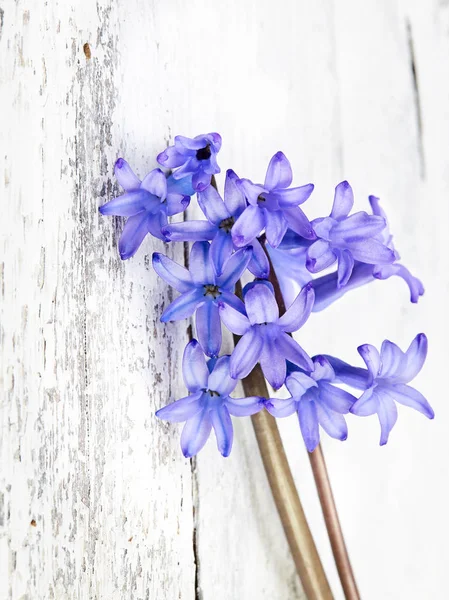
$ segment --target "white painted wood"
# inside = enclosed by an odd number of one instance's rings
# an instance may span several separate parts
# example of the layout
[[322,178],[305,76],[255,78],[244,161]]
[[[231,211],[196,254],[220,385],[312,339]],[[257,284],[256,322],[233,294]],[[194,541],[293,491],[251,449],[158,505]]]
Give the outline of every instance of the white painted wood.
[[[334,184],[346,177],[353,183],[361,210],[369,193],[381,195],[405,262],[425,281],[427,293],[418,306],[411,306],[402,282],[389,281],[358,291],[312,319],[299,336],[310,353],[330,352],[355,362],[357,345],[389,338],[405,346],[418,331],[429,333],[430,358],[417,383],[437,410],[433,424],[404,408],[387,448],[379,448],[376,419],[351,419],[348,442],[323,441],[335,491],[363,599],[445,599],[445,566],[448,560],[447,409],[441,377],[447,362],[448,252],[447,248],[449,103],[449,4],[442,0],[343,2],[300,2],[175,0],[60,1],[2,0],[0,42],[0,183],[1,347],[0,416],[0,599],[88,598],[184,599],[295,600],[303,597],[261,465],[250,420],[237,421],[233,456],[221,460],[212,439],[192,465],[180,456],[179,427],[158,423],[153,410],[184,393],[179,361],[187,339],[186,324],[163,326],[156,315],[172,296],[150,268],[150,252],[162,249],[181,262],[183,249],[148,240],[134,259],[121,264],[115,248],[121,224],[98,215],[97,207],[119,191],[110,174],[116,156],[125,156],[141,175],[155,165],[155,154],[177,133],[191,134],[218,129],[225,140],[219,164],[261,181],[271,154],[282,148],[294,165],[296,183],[317,183],[308,208],[312,217],[329,210]],[[337,599],[342,597],[295,418],[281,421],[281,428],[298,486]],[[413,46],[418,95],[410,67]],[[82,49],[89,43],[90,59]]]

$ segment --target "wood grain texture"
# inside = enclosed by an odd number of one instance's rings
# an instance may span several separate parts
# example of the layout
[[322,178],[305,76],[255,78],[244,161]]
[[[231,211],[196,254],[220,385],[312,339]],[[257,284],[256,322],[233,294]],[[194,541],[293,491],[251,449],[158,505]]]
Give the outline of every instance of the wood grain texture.
[[[173,296],[150,268],[151,251],[162,251],[182,262],[183,249],[147,239],[134,259],[121,264],[115,248],[123,222],[98,216],[97,207],[120,191],[111,176],[116,156],[125,156],[141,176],[155,165],[155,154],[177,134],[219,130],[225,140],[219,164],[259,181],[273,152],[282,149],[294,165],[295,183],[317,183],[308,208],[311,216],[328,213],[335,184],[346,177],[354,185],[357,209],[364,210],[368,193],[380,195],[405,263],[425,281],[427,293],[418,306],[410,305],[404,284],[393,280],[361,289],[311,319],[299,336],[309,353],[327,352],[355,362],[357,345],[391,339],[405,347],[419,330],[429,334],[429,360],[416,383],[434,406],[438,417],[432,424],[404,408],[387,447],[379,449],[376,419],[349,419],[350,435],[345,445],[325,438],[324,449],[362,597],[367,600],[445,599],[449,493],[447,471],[449,406],[444,397],[441,378],[448,360],[449,252],[447,242],[449,175],[447,152],[449,137],[449,3],[445,0],[369,0],[362,5],[354,0],[283,1],[129,0],[0,0],[0,203],[2,210],[0,225],[0,598],[11,600],[83,599],[298,600],[304,597],[267,484],[249,419],[235,422],[235,446],[229,460],[218,457],[213,439],[192,463],[181,458],[178,427],[157,422],[153,410],[185,393],[179,363],[187,337],[187,323],[161,325],[157,317]],[[299,491],[337,600],[342,598],[297,421],[293,418],[279,422]]]

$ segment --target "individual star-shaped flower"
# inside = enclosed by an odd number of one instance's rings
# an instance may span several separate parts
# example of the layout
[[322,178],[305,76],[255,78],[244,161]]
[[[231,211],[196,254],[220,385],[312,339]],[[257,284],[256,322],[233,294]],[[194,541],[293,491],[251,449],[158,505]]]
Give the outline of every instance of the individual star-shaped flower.
[[276,247],[280,244],[288,227],[304,237],[311,239],[316,237],[307,218],[299,206],[308,199],[314,188],[313,184],[308,184],[300,187],[290,188],[292,180],[292,171],[290,163],[282,152],[277,152],[270,161],[267,171],[264,185],[252,183],[249,179],[241,179],[239,184],[249,204],[245,210],[238,218],[232,230],[232,234],[236,247],[242,247],[248,245],[265,230],[266,238],[271,246]]
[[360,346],[358,350],[368,369],[357,368],[332,357],[328,357],[339,380],[357,389],[363,389],[365,393],[352,405],[351,412],[360,416],[367,416],[377,413],[381,428],[380,446],[386,444],[390,433],[397,420],[397,408],[395,402],[399,403],[417,410],[430,419],[434,419],[434,412],[430,405],[421,393],[407,384],[419,373],[424,363],[427,353],[428,342],[425,334],[418,334],[405,353],[395,344],[387,340],[383,342],[380,353],[374,346],[367,344]]
[[160,229],[168,223],[167,217],[184,211],[190,202],[190,197],[171,188],[164,173],[159,168],[152,170],[141,182],[127,163],[122,157],[115,162],[114,172],[119,184],[124,188],[126,193],[108,202],[99,208],[100,214],[107,215],[124,216],[128,218],[119,241],[119,250],[122,260],[126,260],[134,255],[148,233],[160,239],[166,240]]
[[164,255],[157,253],[153,254],[153,266],[158,275],[178,291],[181,295],[166,308],[161,317],[162,322],[174,321],[190,317],[196,310],[196,328],[198,338],[205,353],[213,358],[219,354],[222,339],[220,318],[218,305],[225,304],[231,306],[238,312],[244,312],[244,304],[233,292],[236,282],[245,270],[252,255],[252,247],[245,248],[238,251],[229,258],[221,275],[217,276],[210,257],[210,244],[206,241],[194,243],[190,252],[189,265],[189,271]]
[[210,185],[212,175],[219,173],[220,169],[217,163],[216,156],[221,147],[222,141],[221,136],[217,133],[204,134],[199,135],[192,139],[182,136],[176,136],[174,139],[174,145],[170,146],[158,155],[157,160],[162,166],[173,169],[173,178],[180,179],[191,176],[194,190],[198,192],[203,191]]
[[383,217],[376,215],[370,215],[361,211],[349,216],[354,201],[352,188],[346,180],[336,186],[333,207],[329,217],[316,219],[312,223],[315,232],[319,239],[308,248],[306,266],[313,274],[322,271],[338,261],[338,273],[337,286],[342,287],[346,285],[352,273],[355,261],[376,265],[386,265],[394,262],[396,254],[376,237],[386,226],[386,222]]
[[238,379],[245,378],[259,361],[266,379],[274,389],[280,388],[284,383],[286,376],[286,364],[287,360],[307,370],[313,370],[313,363],[308,355],[288,333],[296,331],[305,323],[310,314],[314,299],[314,292],[310,285],[305,286],[283,316],[279,318],[279,310],[272,290],[269,283],[255,283],[250,286],[244,298],[245,302],[246,315],[239,312],[229,304],[219,303],[221,318],[228,329],[241,337],[231,356],[230,371],[232,377]]
[[343,415],[348,413],[356,399],[353,395],[331,384],[335,381],[335,373],[328,360],[323,356],[314,356],[313,361],[313,370],[308,373],[295,369],[286,379],[285,384],[290,394],[290,398],[284,399],[272,398],[266,402],[266,408],[274,417],[285,417],[297,412],[301,431],[308,451],[312,452],[320,442],[319,425],[332,437],[342,441],[346,440],[348,433],[347,425]]
[[[226,262],[236,248],[233,242],[231,231],[235,221],[246,208],[246,202],[243,194],[237,185],[238,177],[232,170],[228,170],[226,175],[224,197],[224,201],[220,196],[217,190],[212,186],[207,187],[205,191],[197,193],[198,202],[208,221],[195,220],[167,225],[162,231],[170,241],[196,241],[211,240],[210,253],[217,275],[221,275]],[[253,255],[247,268],[258,278],[266,279],[269,274],[269,263],[261,244],[255,239],[251,244],[253,251]]]
[[213,427],[215,432],[218,449],[224,457],[228,457],[232,449],[233,437],[233,428],[230,414],[237,417],[253,415],[264,408],[264,399],[259,397],[235,398],[230,397],[238,382],[230,377],[229,372],[230,356],[224,356],[206,361],[200,346],[196,340],[192,340],[186,347],[183,358],[183,375],[185,383],[191,395],[178,400],[156,412],[156,416],[162,419],[174,422],[185,422],[181,437],[181,446],[184,456],[188,458],[195,455],[202,449],[208,438]]

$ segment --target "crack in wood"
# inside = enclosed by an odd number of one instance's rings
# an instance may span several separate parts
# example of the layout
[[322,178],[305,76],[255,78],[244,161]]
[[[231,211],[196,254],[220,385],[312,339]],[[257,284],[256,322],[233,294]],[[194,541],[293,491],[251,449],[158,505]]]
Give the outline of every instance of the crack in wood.
[[424,148],[423,135],[423,123],[419,84],[416,62],[415,48],[414,43],[410,19],[406,19],[407,44],[408,46],[409,61],[412,77],[413,95],[415,110],[417,130],[417,145],[418,157],[420,165],[420,175],[422,179],[425,179],[426,174]]

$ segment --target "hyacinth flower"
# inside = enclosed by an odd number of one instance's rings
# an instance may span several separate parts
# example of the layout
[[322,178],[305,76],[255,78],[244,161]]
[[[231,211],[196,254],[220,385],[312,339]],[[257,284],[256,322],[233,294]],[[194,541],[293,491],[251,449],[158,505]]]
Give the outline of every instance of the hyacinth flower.
[[299,206],[309,198],[314,188],[313,184],[308,184],[300,187],[290,188],[292,180],[292,170],[288,160],[282,152],[277,152],[270,161],[267,171],[264,185],[252,183],[249,179],[240,179],[239,184],[248,202],[248,206],[238,218],[232,230],[232,234],[236,247],[242,247],[248,245],[264,231],[269,244],[273,247],[277,247],[281,242],[288,227],[289,228],[306,238],[314,239],[315,235],[309,221]]
[[153,170],[141,181],[134,173],[127,162],[122,157],[115,162],[114,173],[119,183],[124,189],[126,193],[108,202],[98,209],[102,214],[128,217],[119,242],[119,252],[123,261],[134,255],[148,233],[160,239],[166,240],[161,230],[167,223],[167,217],[183,212],[190,202],[190,197],[173,189],[162,171],[158,168]]
[[309,316],[313,305],[314,293],[310,285],[304,287],[287,311],[279,318],[279,309],[272,290],[268,284],[255,282],[247,291],[244,298],[246,314],[242,314],[231,305],[220,301],[219,306],[221,319],[228,329],[241,337],[231,356],[230,365],[231,378],[240,379],[246,377],[259,361],[265,377],[274,389],[280,388],[284,383],[286,376],[286,360],[307,370],[313,370],[313,363],[308,355],[288,333],[296,331],[305,323]]
[[366,369],[351,366],[333,357],[328,357],[339,380],[357,389],[364,390],[362,395],[353,405],[351,409],[352,413],[359,416],[369,416],[377,413],[381,428],[380,445],[386,445],[390,433],[397,420],[397,411],[396,402],[415,409],[430,419],[434,419],[434,412],[430,405],[421,393],[407,384],[421,371],[426,358],[428,343],[425,334],[418,334],[412,342],[405,353],[395,344],[387,340],[383,341],[380,353],[374,346],[367,344],[360,346],[358,350],[366,365]]
[[337,287],[342,287],[346,285],[350,278],[356,261],[376,265],[385,265],[395,262],[395,252],[379,240],[377,236],[386,226],[386,220],[380,215],[369,215],[365,212],[359,212],[349,215],[354,203],[352,188],[346,180],[336,186],[333,207],[329,217],[316,219],[312,222],[313,228],[318,239],[308,248],[306,266],[313,273],[317,273],[329,267],[337,261],[338,265],[337,276]]
[[[246,208],[246,202],[243,194],[237,185],[238,177],[232,170],[228,170],[226,176],[223,200],[216,189],[212,186],[207,187],[203,192],[199,192],[197,197],[199,205],[207,220],[196,220],[173,223],[163,229],[164,235],[171,241],[198,241],[211,240],[211,245],[210,251],[213,264],[216,269],[216,275],[221,275],[226,262],[236,248],[233,242],[231,231],[236,220]],[[253,253],[248,269],[257,277],[264,279],[269,276],[269,263],[265,253],[259,241],[254,239],[252,243]]]
[[178,291],[181,295],[166,308],[161,317],[162,322],[175,321],[189,317],[196,312],[196,330],[199,341],[205,353],[211,357],[216,357],[220,350],[222,338],[219,305],[231,306],[237,312],[244,313],[244,304],[233,292],[235,284],[247,267],[252,255],[252,247],[245,248],[238,251],[229,258],[221,275],[217,276],[210,257],[210,245],[208,241],[194,243],[190,253],[189,270],[178,264],[166,256],[159,253],[153,253],[153,266],[158,275]]
[[323,356],[315,356],[313,360],[313,370],[308,373],[300,370],[293,370],[286,379],[285,384],[291,396],[286,399],[273,398],[268,400],[265,405],[268,411],[275,417],[286,417],[296,412],[298,416],[301,432],[308,451],[312,452],[320,442],[319,426],[323,427],[327,434],[336,439],[343,441],[347,439],[348,431],[346,422],[343,415],[348,413],[356,400],[354,396],[332,384],[335,380],[335,373],[328,360]]
[[158,155],[157,159],[158,163],[167,168],[174,169],[172,175],[174,179],[179,180],[187,177],[191,177],[194,190],[198,192],[203,191],[210,185],[211,181],[212,175],[219,173],[220,169],[217,163],[217,154],[221,147],[222,141],[221,136],[217,133],[197,135],[194,139],[181,136],[174,137],[174,145],[170,146]]
[[174,402],[156,412],[156,417],[173,422],[185,422],[181,437],[181,446],[184,456],[188,458],[197,454],[204,446],[213,427],[216,436],[218,451],[225,457],[229,456],[232,448],[233,438],[233,427],[230,415],[239,417],[248,416],[255,414],[264,408],[264,399],[256,396],[236,399],[230,397],[238,382],[230,377],[229,370],[230,357],[226,355],[216,359],[210,359],[206,362],[202,349],[196,340],[192,340],[185,348],[182,366],[183,378],[190,395]]
[[315,290],[315,303],[312,311],[319,312],[351,290],[377,280],[385,280],[393,276],[401,277],[409,287],[411,303],[416,303],[424,293],[424,287],[421,281],[410,273],[405,266],[397,262],[400,257],[394,246],[390,232],[386,215],[381,207],[379,198],[369,195],[369,201],[374,215],[384,218],[387,225],[378,236],[378,240],[390,249],[395,254],[395,262],[387,265],[371,265],[356,261],[348,281],[344,287],[338,287],[338,273],[331,273],[313,280],[313,286]]

